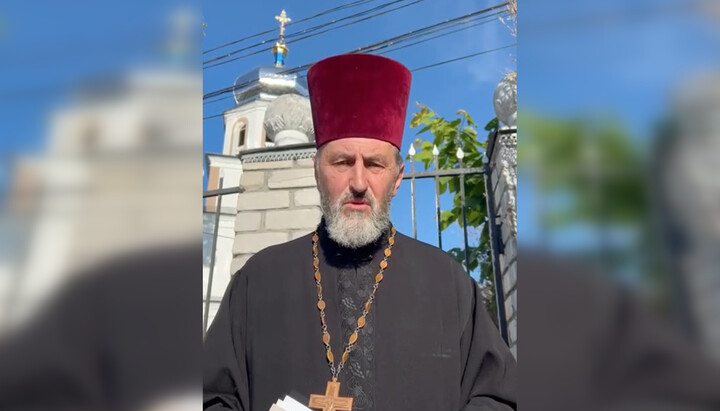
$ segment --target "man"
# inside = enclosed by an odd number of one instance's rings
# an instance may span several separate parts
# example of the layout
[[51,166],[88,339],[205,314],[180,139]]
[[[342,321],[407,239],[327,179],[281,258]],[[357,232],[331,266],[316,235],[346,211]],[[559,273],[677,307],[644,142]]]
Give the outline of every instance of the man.
[[[515,361],[484,308],[479,288],[456,261],[440,250],[395,232],[389,220],[390,203],[402,180],[403,162],[399,153],[410,88],[410,73],[403,65],[383,57],[356,54],[331,57],[315,64],[307,73],[318,151],[315,157],[315,176],[321,196],[323,219],[316,233],[260,251],[234,276],[205,341],[204,409],[267,410],[277,399],[294,392],[315,409],[392,410],[515,410]],[[322,395],[339,390],[333,405]]]

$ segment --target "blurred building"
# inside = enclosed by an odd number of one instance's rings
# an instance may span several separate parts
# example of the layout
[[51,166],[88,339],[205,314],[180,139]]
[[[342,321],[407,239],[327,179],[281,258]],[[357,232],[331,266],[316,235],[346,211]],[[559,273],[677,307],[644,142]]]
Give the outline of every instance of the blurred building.
[[182,194],[190,186],[200,182],[200,171],[192,175],[192,156],[200,146],[202,132],[200,119],[202,78],[198,73],[176,68],[138,70],[89,82],[79,88],[71,102],[51,113],[45,152],[32,157],[16,158],[12,172],[12,187],[8,200],[9,213],[18,221],[23,221],[27,241],[16,246],[12,266],[16,274],[3,284],[8,317],[0,318],[11,322],[24,318],[71,275],[114,255],[191,239],[199,224],[177,224],[177,218],[197,201]]
[[168,26],[157,39],[148,39],[152,47],[148,56],[146,49],[132,50],[133,56],[146,58],[146,62],[84,78],[64,97],[64,102],[47,113],[47,132],[41,152],[11,158],[7,196],[2,208],[0,271],[0,331],[27,318],[72,277],[106,260],[151,249],[199,240],[200,221],[188,221],[187,215],[198,215],[200,210],[196,194],[203,178],[197,167],[197,157],[202,141],[202,76],[191,58],[197,48],[196,13],[180,7],[166,14]]

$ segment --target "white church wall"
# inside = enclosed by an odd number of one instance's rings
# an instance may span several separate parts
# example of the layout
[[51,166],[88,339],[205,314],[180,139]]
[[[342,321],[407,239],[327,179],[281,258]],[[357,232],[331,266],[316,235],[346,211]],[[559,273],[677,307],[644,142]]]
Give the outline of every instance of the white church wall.
[[[212,284],[212,288],[210,296],[210,312],[208,324],[211,323],[218,306],[224,294],[231,277],[232,252],[235,230],[235,216],[222,214],[220,217],[218,236],[216,245]],[[206,224],[203,225],[204,250],[210,250],[214,231],[215,213],[205,213],[204,217]],[[209,254],[205,254],[203,264],[203,302],[206,302],[210,271],[210,267]]]
[[241,185],[248,190],[239,195],[234,252],[234,269],[238,269],[254,253],[268,246],[284,242],[311,232],[317,225],[321,219],[320,199],[314,178],[314,172],[311,158],[250,163],[244,163],[245,172],[241,178]]
[[[213,295],[209,312],[210,320],[214,315],[216,296],[221,297],[229,282],[232,274],[236,273],[255,253],[269,246],[285,242],[309,233],[315,229],[321,218],[320,200],[313,174],[313,163],[311,157],[315,151],[314,144],[309,144],[307,148],[283,150],[279,148],[269,148],[266,152],[253,154],[251,159],[243,158],[243,171],[239,183],[246,190],[237,196],[236,208],[237,214],[233,221],[231,228],[221,223],[221,237],[228,233],[233,239],[231,248],[227,246],[232,242],[220,237],[217,242],[225,241],[222,251],[218,245],[217,260],[230,261],[228,270],[223,269],[223,276],[213,276]],[[263,159],[256,162],[258,156]]]

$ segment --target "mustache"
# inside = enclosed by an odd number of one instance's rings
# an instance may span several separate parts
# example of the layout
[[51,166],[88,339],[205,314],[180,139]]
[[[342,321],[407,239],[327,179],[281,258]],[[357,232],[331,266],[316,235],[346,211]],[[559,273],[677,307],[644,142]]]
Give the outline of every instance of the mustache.
[[350,191],[346,191],[339,199],[337,202],[338,205],[341,205],[351,201],[361,201],[365,202],[374,208],[377,203],[375,196],[370,191],[366,191],[362,193],[354,193]]

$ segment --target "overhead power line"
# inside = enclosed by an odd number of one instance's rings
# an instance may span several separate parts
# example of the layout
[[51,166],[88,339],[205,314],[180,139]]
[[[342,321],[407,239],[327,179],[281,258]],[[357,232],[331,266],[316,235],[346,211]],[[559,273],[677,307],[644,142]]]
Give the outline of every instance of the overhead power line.
[[[493,6],[457,17],[450,19],[414,30],[373,44],[356,49],[355,52],[372,52],[399,42],[404,41],[450,28],[458,25],[467,23],[471,21],[470,19],[476,20],[479,16],[504,7],[506,3]],[[503,14],[501,12],[494,14]]]
[[485,54],[506,49],[511,47],[515,47],[518,43],[514,43],[508,45],[475,53],[474,53],[460,57],[447,60],[416,68],[415,68],[410,71],[415,72],[427,69],[454,62]]
[[[508,3],[504,3],[493,6],[464,15],[427,26],[366,46],[350,51],[350,53],[363,52],[369,52],[379,50],[390,45],[395,45],[425,35],[434,33],[443,29],[451,28],[461,24],[466,24],[480,19],[485,14],[503,8]],[[250,80],[240,84],[230,86],[217,90],[208,93],[203,96],[204,101],[252,84],[255,80]],[[293,74],[309,67],[313,63],[309,63],[305,65],[280,71],[278,74]]]
[[[449,28],[462,24],[477,22],[477,23],[464,26],[458,29],[427,38],[405,45],[400,46],[375,54],[384,55],[402,49],[424,43],[431,40],[442,37],[462,31],[485,24],[496,21],[496,17],[505,13],[503,10],[487,16],[476,17],[458,22]],[[372,52],[379,50],[392,45],[396,45],[400,44],[404,41],[420,37],[421,36],[413,36],[401,40],[389,39],[383,42],[372,45],[373,49]],[[202,105],[207,105],[226,100],[233,97],[232,95],[227,95],[211,100],[205,101]],[[423,35],[431,34],[445,30],[449,27],[443,27],[424,33]],[[364,50],[372,46],[365,46],[350,52],[367,52]],[[252,84],[252,80],[247,82],[234,87],[239,88]],[[293,70],[299,69],[297,67]]]
[[[407,1],[409,0],[390,0],[390,1],[362,11],[324,23],[314,26],[292,33],[285,34],[284,39],[288,40],[301,35],[309,33],[346,20],[365,16],[370,13],[383,9],[399,2]],[[227,58],[240,52],[249,50],[269,44],[274,44],[277,40],[277,36],[274,36],[258,42],[229,52],[223,55],[214,57],[204,61],[203,64],[207,64]],[[277,28],[271,31],[277,31]]]
[[[348,3],[329,9],[323,11],[314,15],[304,18],[298,20],[294,20],[286,24],[285,27],[287,27],[305,22],[341,10],[354,7],[372,2],[377,0],[358,0]],[[235,40],[231,41],[204,51],[203,50],[203,55],[235,44],[270,33],[277,32],[277,27]]]
[[[442,61],[419,67],[409,70],[413,73],[427,69],[459,61],[478,56],[487,54],[516,46],[518,44],[515,43],[504,46],[486,50]],[[219,112],[218,114],[210,115],[202,118],[205,120],[220,117],[224,114]],[[300,67],[308,68],[311,64],[308,64]]]
[[[379,5],[371,9],[348,16],[326,23],[308,28],[298,32],[285,35],[286,44],[291,44],[335,30],[346,27],[375,18],[416,4],[426,0],[415,0],[409,3],[371,15],[367,15],[368,13],[380,10],[390,6],[408,0],[393,0],[393,1]],[[204,66],[203,69],[216,67],[234,61],[247,57],[267,52],[267,48],[248,53],[232,58],[229,57],[244,51],[268,44],[272,44],[278,39],[274,37],[252,45],[235,50],[224,55],[209,59],[203,62]],[[362,17],[338,26],[328,27],[343,21],[358,17]],[[313,33],[301,37],[297,37],[308,33]]]
[[[402,49],[420,44],[439,38],[475,27],[492,22],[496,21],[495,17],[506,13],[503,12],[499,12],[493,14],[482,20],[476,23],[461,27],[461,28],[423,39],[412,43],[389,49],[376,54],[383,55],[388,54],[396,51]],[[442,30],[436,30],[429,34],[437,32]]]
[[[381,55],[385,55],[396,51],[402,49],[420,44],[442,37],[462,31],[485,24],[496,21],[495,17],[506,13],[502,12],[498,12],[482,19],[474,19],[472,22],[479,20],[479,22],[465,26],[455,30],[420,40],[415,42],[390,49],[376,54]],[[213,100],[205,101],[202,105],[207,105],[226,100],[233,97],[232,95],[227,95],[225,96],[219,97]],[[236,88],[245,87],[243,86],[252,84],[252,81],[236,86]],[[366,52],[361,49],[360,48],[351,52]],[[388,45],[382,47],[378,47],[372,51],[376,51],[388,46]],[[430,34],[443,30],[445,29],[440,29],[427,33]]]

